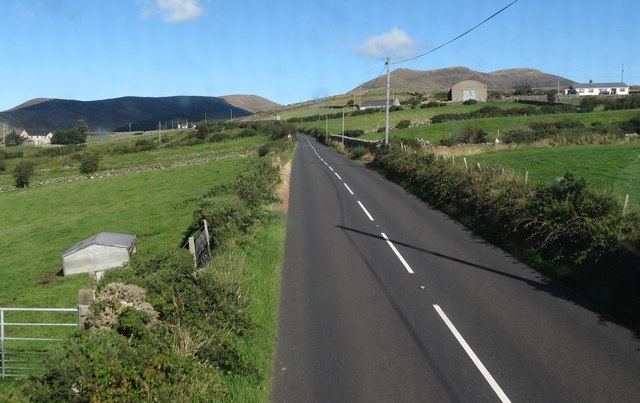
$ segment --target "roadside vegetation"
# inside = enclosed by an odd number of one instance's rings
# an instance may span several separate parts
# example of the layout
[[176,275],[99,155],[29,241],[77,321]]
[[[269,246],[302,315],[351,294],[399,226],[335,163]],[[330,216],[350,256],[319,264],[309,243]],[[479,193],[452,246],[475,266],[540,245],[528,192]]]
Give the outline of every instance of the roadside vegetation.
[[[267,207],[276,202],[275,189],[279,181],[281,164],[291,157],[293,144],[284,137],[294,128],[285,124],[253,124],[221,132],[226,138],[219,141],[206,141],[217,131],[209,129],[200,143],[196,131],[170,139],[183,145],[112,155],[113,145],[92,145],[78,149],[81,154],[97,149],[103,155],[96,173],[119,164],[132,168],[149,163],[193,162],[182,166],[116,175],[96,180],[83,180],[10,191],[1,195],[4,212],[17,203],[14,213],[0,224],[2,233],[11,233],[14,240],[1,246],[4,258],[0,265],[3,274],[17,281],[0,292],[1,306],[75,306],[77,291],[89,285],[85,276],[66,278],[59,276],[59,255],[66,247],[99,231],[133,233],[139,237],[138,253],[128,267],[110,272],[98,285],[98,297],[92,307],[92,330],[75,332],[47,361],[44,373],[24,383],[0,381],[0,394],[16,401],[80,401],[125,399],[147,401],[264,401],[268,399],[277,321],[277,301],[284,240],[284,217]],[[195,271],[191,255],[182,248],[184,238],[205,218],[210,224],[213,259],[208,267]],[[199,154],[215,153],[216,160],[191,161]],[[42,201],[42,209],[37,212],[28,209],[32,198]],[[32,157],[43,165],[56,163],[39,157]],[[135,147],[135,141],[121,143],[126,147]],[[23,262],[23,255],[34,257]]]

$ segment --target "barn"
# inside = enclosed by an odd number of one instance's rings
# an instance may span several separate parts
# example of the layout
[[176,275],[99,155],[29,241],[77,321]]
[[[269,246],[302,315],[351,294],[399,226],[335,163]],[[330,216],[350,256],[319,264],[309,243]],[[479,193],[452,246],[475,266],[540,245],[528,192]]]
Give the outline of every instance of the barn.
[[449,100],[453,102],[463,102],[469,100],[474,100],[480,102],[486,102],[488,93],[486,85],[477,81],[471,80],[465,80],[454,85],[449,92]]
[[62,264],[64,276],[96,272],[100,272],[123,265],[129,261],[131,256],[136,253],[136,236],[132,235],[104,232],[102,232],[75,244],[65,251],[62,255]]

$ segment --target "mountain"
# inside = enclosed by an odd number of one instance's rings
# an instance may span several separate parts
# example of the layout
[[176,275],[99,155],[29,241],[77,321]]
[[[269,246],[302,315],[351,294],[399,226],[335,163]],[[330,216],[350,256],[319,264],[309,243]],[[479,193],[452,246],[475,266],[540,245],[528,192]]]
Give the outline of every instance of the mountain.
[[235,95],[227,97],[180,96],[168,97],[125,97],[94,101],[81,101],[57,99],[34,99],[0,114],[0,121],[5,122],[13,128],[25,129],[30,132],[54,131],[73,128],[78,120],[84,120],[92,131],[128,131],[130,126],[134,131],[152,130],[158,127],[158,121],[171,127],[174,122],[194,121],[228,119],[233,113],[233,117],[247,116],[257,111],[272,109],[277,104],[260,97],[248,95]]
[[[391,84],[394,89],[399,89],[418,92],[441,91],[447,91],[458,82],[466,80],[474,80],[486,84],[489,90],[498,91],[504,91],[513,90],[516,85],[526,84],[533,88],[556,88],[559,84],[563,89],[575,83],[565,78],[543,72],[533,69],[521,68],[501,70],[489,73],[478,72],[465,67],[451,67],[441,69],[422,71],[407,69],[398,69],[391,72]],[[386,79],[380,78],[364,83],[349,93],[356,93],[362,90],[374,88],[386,88]]]
[[254,95],[228,95],[220,97],[232,105],[237,107],[254,113],[273,110],[277,108],[282,106],[265,98]]

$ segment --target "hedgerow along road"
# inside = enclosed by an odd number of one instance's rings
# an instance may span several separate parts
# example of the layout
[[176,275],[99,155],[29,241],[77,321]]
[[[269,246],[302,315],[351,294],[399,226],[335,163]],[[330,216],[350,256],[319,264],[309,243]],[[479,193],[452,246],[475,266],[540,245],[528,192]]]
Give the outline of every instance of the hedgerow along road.
[[470,233],[455,222],[376,173],[308,137],[300,134],[292,170],[285,258],[282,274],[279,327],[272,398],[276,402],[524,402],[640,402],[640,344],[630,331],[602,317],[571,292],[545,278],[496,247]]

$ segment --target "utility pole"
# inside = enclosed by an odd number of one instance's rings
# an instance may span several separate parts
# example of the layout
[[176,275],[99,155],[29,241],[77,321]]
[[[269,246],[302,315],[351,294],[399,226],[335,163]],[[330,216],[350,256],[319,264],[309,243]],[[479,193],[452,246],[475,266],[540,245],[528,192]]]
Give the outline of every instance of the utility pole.
[[342,144],[344,147],[344,139],[345,127],[345,123],[344,106],[342,109],[342,134],[341,136]]
[[390,57],[387,57],[386,66],[387,72],[386,95],[386,99],[385,122],[385,146],[388,146],[389,142],[389,119],[390,97]]
[[621,73],[621,83],[625,82],[624,81],[624,64],[622,64]]
[[329,142],[328,141],[328,135],[329,137],[328,130],[328,116],[329,115],[325,116],[325,143]]
[[6,131],[7,127],[6,123],[3,123],[3,148],[6,147]]

